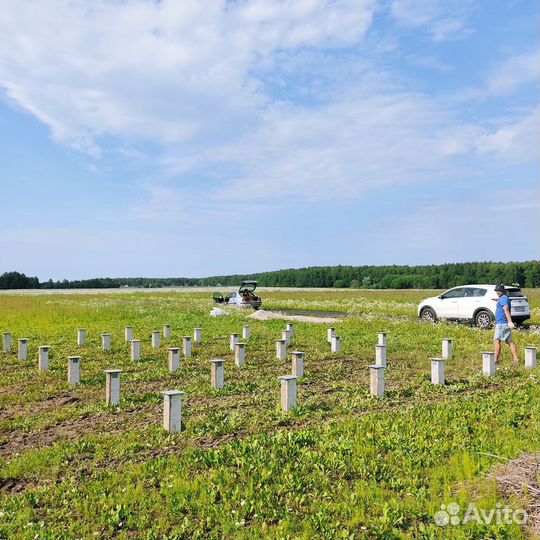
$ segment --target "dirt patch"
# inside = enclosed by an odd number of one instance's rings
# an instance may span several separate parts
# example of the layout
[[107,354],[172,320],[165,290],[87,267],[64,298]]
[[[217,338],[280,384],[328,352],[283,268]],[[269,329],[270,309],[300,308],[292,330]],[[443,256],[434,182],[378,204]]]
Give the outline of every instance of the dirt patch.
[[[62,393],[46,397],[44,401],[48,404],[47,406],[52,410],[68,405],[73,404],[79,402],[79,398],[73,396],[66,392],[62,392]],[[43,401],[40,405],[40,411],[43,411]]]
[[27,480],[23,478],[7,478],[3,479],[0,479],[0,492],[7,493],[11,495],[15,495],[25,490],[29,484]]
[[155,425],[158,421],[159,413],[155,407],[151,409],[139,409],[128,411],[123,411],[119,414],[112,414],[108,411],[71,420],[61,422],[30,432],[17,431],[10,434],[5,440],[0,442],[0,457],[6,458],[32,449],[39,449],[52,446],[58,441],[76,441],[86,434],[106,431],[110,434],[119,434],[125,431],[126,425],[136,425],[141,428],[151,425]]
[[318,317],[314,316],[292,315],[287,315],[282,313],[272,312],[264,310],[257,310],[248,317],[257,320],[266,320],[277,319],[294,321],[315,323],[332,324],[338,323],[342,321],[342,319],[334,317]]
[[[9,407],[0,407],[0,421],[5,421],[14,419],[18,415],[25,416],[30,412],[37,408],[39,410],[39,414],[43,414],[65,407],[66,407],[80,403],[80,398],[69,394],[68,392],[63,392],[59,394],[47,396],[38,401],[34,401],[26,403],[10,404]],[[17,390],[22,393],[23,389]]]
[[523,502],[528,515],[526,530],[531,537],[536,538],[540,537],[540,489],[539,485],[540,465],[540,454],[523,454],[517,458],[496,466],[487,477],[495,479],[501,492],[505,498],[517,498]]

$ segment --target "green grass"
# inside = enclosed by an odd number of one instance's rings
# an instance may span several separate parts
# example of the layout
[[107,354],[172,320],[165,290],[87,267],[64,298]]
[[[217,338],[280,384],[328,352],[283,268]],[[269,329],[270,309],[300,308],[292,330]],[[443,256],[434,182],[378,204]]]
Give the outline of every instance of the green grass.
[[[264,293],[265,306],[350,312],[356,314],[335,325],[342,340],[342,353],[332,354],[326,340],[326,324],[295,323],[294,349],[305,351],[305,377],[298,382],[298,409],[286,416],[279,409],[279,376],[290,372],[290,360],[281,364],[274,358],[276,342],[286,322],[249,320],[243,310],[219,319],[210,318],[211,300],[203,292],[28,296],[0,295],[0,331],[30,339],[28,361],[18,361],[16,353],[2,354],[0,366],[0,538],[26,538],[524,538],[527,533],[518,524],[470,524],[441,528],[432,520],[440,505],[455,501],[465,508],[471,501],[488,510],[500,504],[520,509],[527,501],[506,501],[486,475],[499,460],[539,449],[539,372],[513,366],[507,349],[495,378],[481,377],[481,351],[492,349],[492,333],[464,325],[419,323],[415,307],[430,291],[274,291]],[[369,373],[378,331],[388,331],[388,365],[384,399],[369,397]],[[183,389],[183,432],[171,435],[162,430],[162,390]],[[203,344],[194,346],[192,358],[181,359],[181,371],[171,375],[166,367],[167,346],[180,346],[182,336],[192,334],[195,327],[203,327]],[[438,388],[430,384],[430,357],[439,356],[443,337],[454,339],[455,357],[447,364],[447,386]],[[252,326],[244,368],[235,367],[227,336],[248,323]],[[122,399],[119,407],[105,406],[103,369],[122,368]],[[218,391],[210,389],[210,358],[226,359],[226,387]],[[133,325],[134,337],[143,339],[142,361],[131,363],[122,328]],[[74,388],[67,385],[67,356],[80,353],[82,384]],[[157,351],[150,347],[150,334],[167,323],[172,324],[172,336]],[[37,346],[51,345],[50,372],[37,372]],[[537,343],[538,335],[527,329],[514,332],[519,349]],[[536,325],[539,317],[538,291],[527,291]],[[101,332],[112,333],[112,353],[100,351]],[[87,345],[76,347],[76,330],[87,328]]]

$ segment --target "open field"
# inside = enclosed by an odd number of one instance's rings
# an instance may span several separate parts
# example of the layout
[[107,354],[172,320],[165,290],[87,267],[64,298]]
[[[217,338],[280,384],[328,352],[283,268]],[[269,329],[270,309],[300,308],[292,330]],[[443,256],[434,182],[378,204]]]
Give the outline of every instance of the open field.
[[[275,340],[280,338],[285,321],[247,319],[251,312],[234,310],[225,318],[209,317],[213,304],[207,291],[191,289],[136,292],[125,290],[37,295],[0,294],[0,331],[13,333],[14,352],[0,355],[0,538],[485,538],[531,538],[531,528],[514,523],[472,523],[439,527],[432,518],[442,505],[455,502],[465,509],[471,502],[488,511],[498,504],[516,509],[528,507],[528,496],[506,498],[488,474],[497,464],[540,449],[539,371],[513,365],[506,347],[495,378],[484,378],[481,373],[481,352],[492,350],[492,332],[455,324],[427,325],[416,320],[416,304],[434,291],[302,291],[270,290],[261,293],[265,307],[349,312],[353,315],[334,325],[342,341],[341,353],[330,353],[324,324],[296,322],[292,349],[306,352],[306,376],[298,382],[298,409],[286,415],[279,410],[279,376],[291,373],[290,357],[282,363],[275,359]],[[388,362],[385,398],[370,398],[368,365],[373,364],[378,331],[388,331]],[[184,390],[182,433],[169,434],[162,429],[163,390]],[[195,327],[203,327],[203,340],[175,374],[167,371],[167,346],[181,346],[182,336],[192,335]],[[441,338],[453,338],[455,355],[447,364],[447,385],[441,388],[430,383],[430,358],[441,356]],[[120,407],[108,407],[104,401],[104,369],[123,369]],[[250,323],[252,336],[246,341],[246,366],[235,367],[227,336]],[[225,388],[211,390],[209,359],[225,358]],[[143,340],[141,361],[132,363],[123,334],[124,326],[133,326],[134,337]],[[73,388],[67,384],[66,366],[69,355],[81,355],[81,384]],[[513,333],[522,357],[525,345],[538,346],[537,326]],[[157,350],[150,347],[150,334],[170,322],[173,335]],[[50,371],[37,371],[37,346],[51,345]],[[532,326],[540,324],[539,290],[525,290],[533,310]],[[28,361],[17,360],[16,338],[30,338]],[[112,352],[100,350],[100,333],[111,332]],[[87,328],[87,343],[79,348],[75,342],[78,327]]]

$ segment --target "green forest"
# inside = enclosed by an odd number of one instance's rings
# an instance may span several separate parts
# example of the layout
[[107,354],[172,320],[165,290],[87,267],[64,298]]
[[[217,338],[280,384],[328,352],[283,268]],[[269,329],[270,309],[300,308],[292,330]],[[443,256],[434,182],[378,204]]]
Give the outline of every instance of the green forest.
[[473,262],[436,265],[410,266],[389,265],[385,266],[333,266],[290,269],[242,275],[213,276],[201,278],[96,278],[84,280],[69,280],[40,282],[37,277],[28,277],[18,272],[6,272],[0,276],[0,289],[33,289],[100,288],[141,287],[200,286],[238,286],[242,280],[257,280],[260,287],[303,287],[385,289],[443,289],[465,284],[482,283],[500,283],[518,285],[524,287],[540,287],[540,261],[534,261],[505,263],[495,262]]

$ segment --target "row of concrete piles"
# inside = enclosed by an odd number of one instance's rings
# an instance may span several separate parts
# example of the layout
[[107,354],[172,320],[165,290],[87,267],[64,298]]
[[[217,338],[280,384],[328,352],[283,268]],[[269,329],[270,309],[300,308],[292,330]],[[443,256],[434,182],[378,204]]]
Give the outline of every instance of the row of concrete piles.
[[[296,407],[297,397],[296,380],[304,376],[304,352],[292,350],[292,373],[279,377],[281,384],[281,407],[283,411],[288,412]],[[380,332],[375,350],[375,364],[369,366],[370,372],[370,394],[375,397],[384,397],[384,371],[387,366],[387,332]],[[164,396],[164,427],[169,431],[179,431],[181,424],[181,399],[184,392],[174,390],[161,392]],[[445,363],[453,357],[453,341],[445,337],[442,341],[442,351],[441,358],[431,358],[431,383],[438,385],[445,385]],[[123,371],[116,369],[104,370],[106,377],[106,404],[117,405],[120,400],[120,375]],[[224,370],[225,359],[211,360],[211,384],[214,389],[223,388],[225,379]],[[281,361],[285,359],[287,347],[292,341],[294,330],[293,323],[288,323],[282,334],[282,339],[277,341],[276,357]],[[239,334],[230,334],[230,349],[235,352],[235,365],[240,366],[245,365],[245,343],[239,341]],[[80,356],[68,356],[68,384],[80,384]],[[482,371],[485,376],[495,376],[496,368],[494,352],[482,352]],[[132,360],[140,359],[140,340],[133,340],[132,327],[125,327],[125,340],[131,343],[131,354]],[[169,347],[168,366],[172,373],[180,368],[180,347]],[[48,369],[50,346],[40,346],[38,350],[38,368],[43,371]],[[525,367],[536,368],[536,347],[525,347]],[[327,338],[333,352],[340,352],[340,341],[333,328],[327,328]],[[26,360],[29,340],[25,338],[19,338],[18,359]],[[191,337],[183,336],[183,356],[191,356]],[[4,333],[3,348],[5,352],[12,352],[12,334]],[[110,351],[110,334],[101,334],[103,350]],[[78,329],[77,340],[78,345],[84,345],[86,338],[86,329]],[[160,348],[159,332],[155,330],[152,334],[152,347]],[[193,341],[202,343],[202,328],[195,328]],[[242,332],[242,339],[249,339],[251,332],[250,325],[244,325]],[[170,325],[164,325],[163,338],[170,339]]]
[[[125,340],[131,343],[131,359],[135,361],[140,359],[141,353],[141,340],[132,339],[132,327],[125,327]],[[42,371],[48,370],[49,364],[49,356],[50,346],[38,346],[38,368]],[[170,371],[175,372],[179,367],[179,361],[180,347],[168,347],[169,355],[168,363]],[[29,339],[27,338],[18,338],[18,360],[27,360]],[[183,337],[182,351],[184,356],[189,357],[192,353],[192,339],[189,335]],[[13,340],[11,333],[7,332],[3,334],[3,351],[9,354],[12,350]],[[101,335],[101,347],[103,351],[110,352],[111,348],[111,334],[107,333]],[[68,371],[78,372],[78,366],[71,364],[77,364],[80,360],[81,356],[69,356]],[[86,344],[86,329],[78,329],[77,334],[77,344],[81,346]],[[160,335],[159,331],[153,331],[151,339],[152,347],[157,348],[161,347],[160,340]],[[197,343],[202,343],[202,328],[194,328],[194,334],[193,341]],[[164,325],[163,338],[170,338],[170,325]],[[249,326],[244,326],[244,335],[249,335]],[[75,377],[68,377],[70,381],[75,380]],[[245,344],[237,344],[241,346]]]
[[[387,366],[386,355],[386,333],[379,333],[379,343],[376,347],[376,361],[374,365],[370,365],[370,392],[372,396],[381,397],[384,395],[384,370]],[[446,362],[452,358],[453,354],[453,341],[447,337],[442,340],[442,353],[441,357],[435,358],[431,358],[431,382],[435,385],[445,385],[445,372]],[[496,370],[495,353],[490,351],[482,352],[482,374],[487,377],[495,376]],[[525,348],[525,367],[532,369],[536,368],[536,357],[537,351],[536,347],[529,346]]]
[[[141,347],[141,340],[137,339],[133,339],[133,329],[130,325],[124,328],[125,341],[131,343],[131,354],[132,360],[136,360],[140,359]],[[106,352],[111,352],[111,334],[104,332],[101,336],[101,349]],[[161,335],[158,329],[151,332],[151,342],[152,348],[157,349],[161,348]],[[184,354],[189,357],[191,353],[191,336],[183,336],[183,344]],[[86,329],[80,328],[77,332],[77,344],[81,346],[86,344]],[[200,343],[202,340],[202,328],[194,328],[193,342]],[[163,328],[163,339],[170,339],[171,333],[171,324],[165,324]]]

